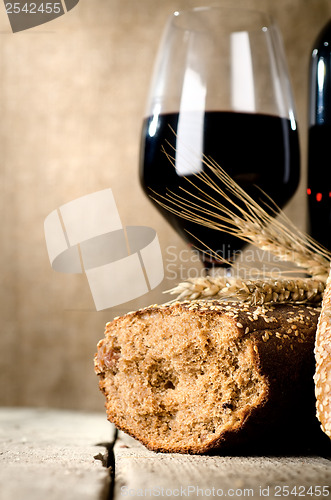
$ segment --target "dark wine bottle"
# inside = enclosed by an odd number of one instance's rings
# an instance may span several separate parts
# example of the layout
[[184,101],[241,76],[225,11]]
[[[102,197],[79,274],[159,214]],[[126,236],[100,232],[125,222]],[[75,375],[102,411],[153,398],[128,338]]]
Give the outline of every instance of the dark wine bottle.
[[309,115],[308,158],[308,184],[307,188],[309,215],[308,219],[310,235],[326,248],[331,250],[331,19],[318,35],[313,47],[310,64]]

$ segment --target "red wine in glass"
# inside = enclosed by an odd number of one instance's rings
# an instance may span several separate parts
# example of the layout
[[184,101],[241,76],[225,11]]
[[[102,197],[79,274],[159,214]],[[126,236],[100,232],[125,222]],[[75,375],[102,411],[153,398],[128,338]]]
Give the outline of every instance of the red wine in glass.
[[[195,201],[195,195],[202,196],[199,187],[208,195],[215,197],[215,192],[200,180],[197,174],[207,169],[202,160],[204,155],[211,158],[219,165],[256,201],[270,205],[270,197],[281,209],[293,195],[298,185],[300,174],[300,161],[298,132],[295,120],[289,83],[280,40],[275,26],[269,27],[261,14],[252,14],[251,25],[247,16],[243,18],[235,12],[221,9],[206,8],[175,14],[169,23],[160,49],[153,80],[146,117],[142,125],[140,163],[140,182],[147,196],[162,197],[171,192]],[[199,248],[205,246],[206,252],[200,254],[205,267],[221,265],[215,258],[216,254],[230,261],[246,243],[234,236],[191,222],[172,213],[156,203],[156,207],[177,232],[190,244]],[[246,52],[249,62],[242,74],[241,62],[241,52]],[[231,63],[234,68],[226,74],[221,71],[226,66],[230,69]],[[169,160],[164,149],[174,158],[174,165]],[[247,87],[241,83],[247,72]],[[211,208],[200,199],[201,208]],[[213,28],[218,30],[216,38],[212,36]],[[220,21],[214,26],[215,18]],[[219,33],[224,29],[224,36]],[[264,87],[268,82],[269,88]]]

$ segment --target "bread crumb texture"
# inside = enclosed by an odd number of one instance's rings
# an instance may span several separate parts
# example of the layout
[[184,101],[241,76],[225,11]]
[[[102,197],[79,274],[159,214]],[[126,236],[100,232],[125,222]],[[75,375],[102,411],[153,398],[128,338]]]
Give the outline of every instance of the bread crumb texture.
[[95,361],[95,370],[99,377],[99,386],[105,395],[108,420],[153,450],[166,452],[201,453],[246,439],[250,436],[263,436],[263,429],[277,429],[283,434],[284,428],[299,429],[300,417],[303,425],[308,425],[302,413],[310,414],[314,408],[312,379],[314,370],[313,349],[319,310],[304,305],[251,306],[239,303],[197,300],[158,306],[151,306],[115,319],[106,325],[105,336],[99,343]]

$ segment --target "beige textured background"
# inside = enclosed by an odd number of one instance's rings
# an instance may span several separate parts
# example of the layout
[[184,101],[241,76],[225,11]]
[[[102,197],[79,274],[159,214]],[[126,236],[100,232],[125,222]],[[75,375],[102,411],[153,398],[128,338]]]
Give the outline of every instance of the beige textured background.
[[[139,189],[137,175],[140,129],[151,70],[160,35],[168,15],[176,9],[207,4],[204,0],[80,0],[78,6],[64,16],[50,23],[15,35],[11,33],[4,7],[0,6],[0,122],[1,258],[0,405],[28,405],[91,409],[103,409],[103,399],[97,388],[92,361],[97,342],[102,336],[105,322],[122,312],[163,299],[161,291],[174,282],[171,276],[180,277],[180,261],[171,264],[164,253],[168,279],[154,291],[134,303],[98,313],[94,311],[85,276],[58,274],[50,268],[44,240],[43,221],[50,212],[64,203],[82,195],[108,187],[112,188],[124,225],[149,225],[157,230],[163,250],[170,244],[179,252],[187,248],[164,222]],[[318,31],[331,15],[331,0],[236,0],[236,6],[258,7],[273,13],[282,31],[292,80],[301,138],[303,176],[300,189],[287,210],[289,215],[300,227],[304,227],[307,106],[307,73],[311,45]],[[233,5],[233,0],[218,0],[214,4]],[[189,261],[188,266],[200,266]]]

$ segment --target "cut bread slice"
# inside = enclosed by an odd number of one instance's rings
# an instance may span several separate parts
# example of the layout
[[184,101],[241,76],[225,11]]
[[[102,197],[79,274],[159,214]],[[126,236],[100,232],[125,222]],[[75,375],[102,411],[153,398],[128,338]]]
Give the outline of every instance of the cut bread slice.
[[248,306],[244,304],[212,301],[190,301],[160,306],[152,306],[115,319],[106,325],[105,338],[100,341],[95,359],[95,370],[100,378],[100,387],[106,397],[107,416],[115,425],[140,441],[151,450],[167,452],[203,453],[214,448],[227,448],[251,442],[265,444],[265,439],[278,444],[280,436],[283,440],[302,439],[302,430],[307,435],[316,424],[313,383],[314,361],[313,349],[319,310],[303,305]]

